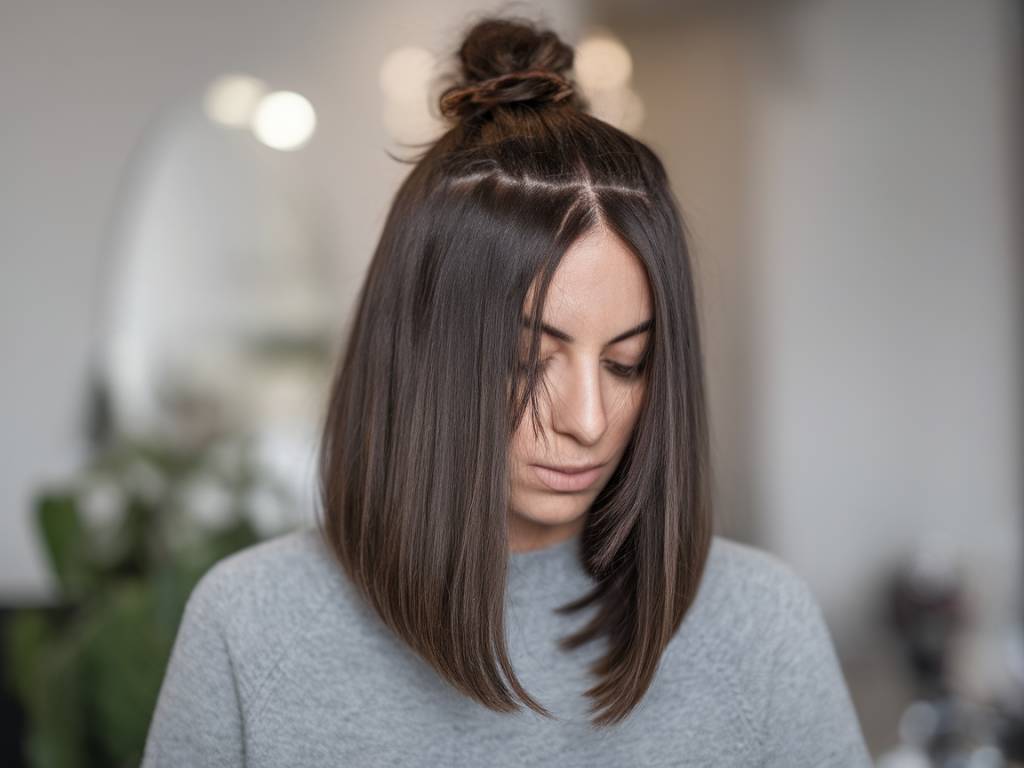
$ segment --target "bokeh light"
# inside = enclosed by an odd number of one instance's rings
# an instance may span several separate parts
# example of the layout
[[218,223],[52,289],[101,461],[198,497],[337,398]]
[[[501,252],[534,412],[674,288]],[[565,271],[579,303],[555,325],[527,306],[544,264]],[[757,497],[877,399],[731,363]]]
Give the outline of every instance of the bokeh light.
[[211,120],[223,126],[235,128],[244,128],[249,126],[260,102],[269,90],[265,82],[252,76],[240,74],[226,74],[213,81],[208,87],[204,95],[204,111]]
[[266,96],[260,101],[252,123],[253,133],[261,142],[272,148],[282,150],[294,150],[305,144],[313,134],[316,124],[316,115],[312,104],[301,94],[291,91],[277,91]]

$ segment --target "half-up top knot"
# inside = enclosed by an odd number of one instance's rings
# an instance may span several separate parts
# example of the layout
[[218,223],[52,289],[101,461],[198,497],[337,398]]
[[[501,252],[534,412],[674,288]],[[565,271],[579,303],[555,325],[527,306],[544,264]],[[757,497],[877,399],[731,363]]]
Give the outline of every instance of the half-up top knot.
[[453,83],[443,91],[440,97],[440,111],[443,117],[458,121],[470,120],[488,112],[496,106],[515,103],[540,105],[560,102],[584,109],[585,104],[567,71],[573,67],[574,51],[552,31],[539,28],[527,19],[488,18],[476,23],[466,34],[457,54],[459,67]]

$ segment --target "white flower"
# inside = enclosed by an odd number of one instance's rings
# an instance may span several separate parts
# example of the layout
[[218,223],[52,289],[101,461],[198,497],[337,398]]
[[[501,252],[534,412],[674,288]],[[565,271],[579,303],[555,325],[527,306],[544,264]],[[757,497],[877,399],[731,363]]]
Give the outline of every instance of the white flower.
[[134,493],[153,504],[157,504],[166,492],[167,486],[167,479],[160,469],[147,460],[137,457],[131,460],[125,473],[125,485]]
[[102,478],[87,479],[81,489],[79,497],[80,507],[86,526],[90,528],[107,529],[118,521],[125,505],[125,492],[117,485],[108,479]]
[[231,522],[234,514],[232,493],[216,477],[203,473],[188,481],[182,492],[181,501],[186,516],[209,528],[220,528]]
[[247,446],[245,441],[238,437],[229,437],[221,439],[209,449],[208,459],[211,467],[217,472],[226,477],[237,477],[241,475],[247,463]]
[[245,514],[262,538],[267,538],[281,532],[294,521],[289,519],[287,509],[278,496],[273,493],[270,489],[263,486],[256,486],[248,491],[245,498]]

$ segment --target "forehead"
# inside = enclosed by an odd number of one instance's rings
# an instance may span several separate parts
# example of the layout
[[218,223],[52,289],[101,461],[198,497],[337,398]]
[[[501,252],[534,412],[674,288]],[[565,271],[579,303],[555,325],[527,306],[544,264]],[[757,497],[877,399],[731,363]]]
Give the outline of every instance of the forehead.
[[[575,241],[566,252],[552,278],[544,306],[543,320],[580,338],[606,339],[651,317],[650,292],[645,268],[636,256],[624,242],[608,229],[598,228],[590,231]],[[525,311],[532,314],[535,296],[535,284],[527,295]]]

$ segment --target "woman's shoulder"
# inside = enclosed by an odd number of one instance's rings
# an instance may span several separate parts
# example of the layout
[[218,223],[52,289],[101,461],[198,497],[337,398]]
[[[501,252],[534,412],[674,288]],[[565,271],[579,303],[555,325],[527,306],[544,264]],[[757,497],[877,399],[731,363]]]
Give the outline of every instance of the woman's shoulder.
[[[253,664],[272,659],[292,647],[325,617],[327,602],[333,598],[336,604],[344,606],[347,592],[341,566],[336,564],[315,527],[303,527],[251,545],[219,560],[208,569],[192,589],[186,609],[186,618],[194,626],[199,621],[216,627],[231,652]],[[262,670],[252,669],[249,674],[260,675]]]
[[695,602],[687,616],[691,631],[719,652],[746,656],[749,660],[752,646],[760,649],[767,660],[774,649],[806,633],[808,625],[823,624],[821,607],[807,579],[781,557],[765,549],[720,535],[714,535],[712,541],[705,569]]
[[758,742],[757,750],[772,764],[813,765],[836,764],[866,766],[871,764],[833,640],[821,606],[808,580],[780,556],[752,545],[716,535],[713,540],[704,577],[692,614],[683,623],[693,620],[689,635],[702,640],[679,652],[680,663],[687,661],[687,649],[731,688],[736,704]]
[[[207,571],[193,590],[198,595],[236,613],[248,607],[265,615],[266,611],[318,603],[348,587],[348,581],[315,527],[303,527],[250,546],[220,560]],[[716,534],[712,540],[696,603],[717,613],[722,611],[750,615],[752,609],[763,605],[770,614],[788,605],[815,599],[807,580],[778,555],[748,543]]]
[[808,588],[808,583],[790,564],[769,550],[721,535],[716,534],[712,538],[706,569],[705,578],[708,583],[718,588],[728,590],[734,594],[740,593],[747,594],[753,599],[768,593],[776,596],[791,597]]
[[208,569],[193,588],[193,599],[209,602],[236,616],[251,611],[259,612],[266,620],[268,611],[272,614],[279,611],[294,610],[320,602],[335,589],[340,575],[316,529],[303,527],[251,545],[221,559]]
[[773,706],[804,707],[794,700],[806,686],[791,684],[789,674],[815,683],[812,689],[829,698],[843,693],[831,639],[818,604],[806,579],[781,557],[765,549],[716,534],[713,539],[695,600],[666,650],[662,685],[706,703],[712,702],[744,725],[752,746],[758,753],[768,737],[763,731]]
[[[289,646],[312,623],[328,617],[356,620],[366,612],[344,573],[315,528],[303,527],[245,548],[215,563],[195,586],[189,601],[217,618],[230,643]],[[786,641],[810,621],[821,620],[821,609],[807,580],[779,556],[759,547],[719,535],[714,535],[698,593],[681,630],[683,635],[696,635],[722,652],[754,643],[763,648]],[[331,611],[324,610],[331,601]]]

